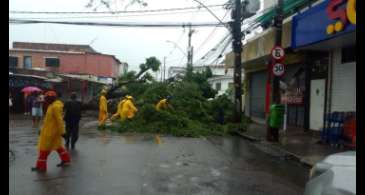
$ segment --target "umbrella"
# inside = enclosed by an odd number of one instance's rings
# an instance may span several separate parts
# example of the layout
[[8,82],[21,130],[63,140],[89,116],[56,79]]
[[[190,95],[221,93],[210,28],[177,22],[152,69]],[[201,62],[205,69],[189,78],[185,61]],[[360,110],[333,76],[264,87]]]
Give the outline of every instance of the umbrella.
[[28,86],[28,87],[23,88],[21,91],[25,93],[29,93],[37,91],[40,92],[43,91],[37,87],[32,86]]

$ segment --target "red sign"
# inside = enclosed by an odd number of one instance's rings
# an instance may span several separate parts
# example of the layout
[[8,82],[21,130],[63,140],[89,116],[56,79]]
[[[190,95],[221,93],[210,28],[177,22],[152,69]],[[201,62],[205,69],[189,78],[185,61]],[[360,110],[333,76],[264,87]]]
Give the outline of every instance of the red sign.
[[303,96],[301,95],[285,95],[281,97],[281,103],[286,104],[303,104],[304,100],[303,102]]

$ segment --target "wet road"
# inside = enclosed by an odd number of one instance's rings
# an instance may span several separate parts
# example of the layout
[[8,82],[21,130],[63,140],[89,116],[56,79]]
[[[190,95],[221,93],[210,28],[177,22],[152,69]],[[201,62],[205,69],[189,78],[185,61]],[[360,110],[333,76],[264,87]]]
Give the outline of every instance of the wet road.
[[111,195],[164,195],[183,194],[191,195],[246,194],[250,195],[263,194],[276,194],[287,195],[303,194],[305,182],[309,170],[294,162],[283,160],[276,154],[269,155],[259,146],[237,137],[181,138],[166,136],[161,136],[160,143],[154,135],[142,135],[128,134],[120,135],[97,131],[90,123],[82,128],[80,138],[76,150],[71,152],[73,162],[72,166],[63,169],[55,167],[59,160],[55,152],[50,155],[48,162],[48,172],[44,174],[38,174],[30,171],[30,167],[34,165],[37,156],[36,145],[38,130],[30,128],[30,122],[22,120],[12,121],[9,131],[10,148],[14,153],[14,159],[9,160],[9,191],[11,195],[79,195],[83,194],[94,195],[106,194]]

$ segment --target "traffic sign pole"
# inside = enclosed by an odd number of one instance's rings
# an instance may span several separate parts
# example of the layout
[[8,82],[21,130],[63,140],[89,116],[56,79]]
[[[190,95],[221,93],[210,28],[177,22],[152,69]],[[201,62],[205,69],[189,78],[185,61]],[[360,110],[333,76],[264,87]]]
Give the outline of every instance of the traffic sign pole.
[[[285,54],[283,49],[278,49],[280,48],[282,40],[282,24],[284,15],[283,14],[283,10],[284,0],[278,0],[275,19],[274,24],[275,33],[276,33],[275,45],[279,47],[274,47],[272,51],[272,66],[270,66],[274,69],[275,65],[283,59]],[[273,75],[273,82],[272,101],[275,105],[280,103],[280,77],[278,76]],[[270,141],[278,142],[279,140],[278,133],[278,129],[276,128],[272,128],[268,123],[267,125],[267,140]],[[268,70],[273,72],[275,71],[270,69]],[[266,121],[269,122],[269,120]]]

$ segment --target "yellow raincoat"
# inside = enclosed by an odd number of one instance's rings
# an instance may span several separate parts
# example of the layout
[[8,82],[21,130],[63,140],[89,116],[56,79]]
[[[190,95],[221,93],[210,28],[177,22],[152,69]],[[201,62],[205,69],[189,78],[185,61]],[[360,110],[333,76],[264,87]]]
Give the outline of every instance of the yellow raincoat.
[[124,120],[128,118],[129,119],[133,118],[135,114],[138,110],[134,105],[132,101],[129,99],[128,99],[123,103],[121,113],[121,119]]
[[122,118],[122,110],[123,106],[122,108],[124,101],[125,103],[126,99],[124,99],[120,101],[117,108],[117,111],[114,115],[113,113],[112,119],[118,118],[118,117]]
[[168,104],[167,99],[162,99],[162,101],[161,99],[155,107],[157,111],[160,111],[162,109],[167,109],[168,108]]
[[99,125],[104,125],[107,119],[107,100],[105,96],[103,95],[102,95],[99,100]]
[[62,135],[65,134],[65,127],[63,117],[63,103],[59,100],[55,100],[53,103],[48,106],[46,114],[40,134],[39,140],[38,143],[38,149],[42,151],[49,151],[56,150],[63,146],[63,139]]

